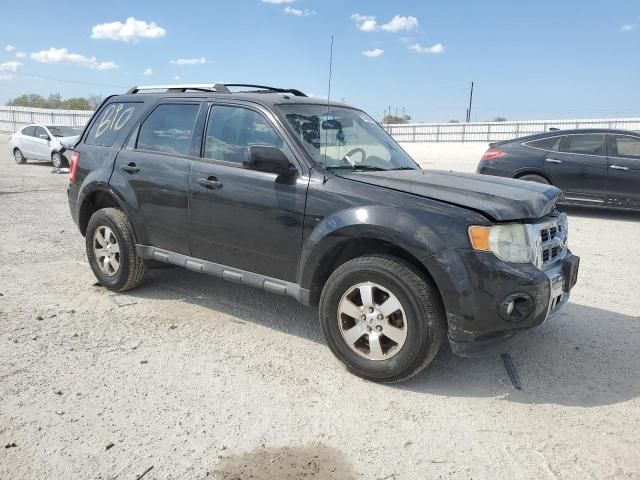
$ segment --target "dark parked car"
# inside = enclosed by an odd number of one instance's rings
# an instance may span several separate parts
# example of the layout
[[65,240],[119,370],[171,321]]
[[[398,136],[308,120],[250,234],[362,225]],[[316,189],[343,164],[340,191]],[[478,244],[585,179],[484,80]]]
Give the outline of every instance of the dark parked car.
[[[445,337],[457,353],[470,356],[519,332],[540,325],[566,302],[577,277],[578,259],[567,249],[567,216],[554,209],[561,192],[555,187],[500,178],[490,179],[471,174],[423,171],[363,110],[306,97],[301,91],[256,86],[219,84],[142,87],[104,100],[73,149],[68,197],[71,213],[86,241],[87,259],[100,284],[116,292],[134,288],[143,280],[148,260],[165,262],[292,297],[306,304],[319,304],[320,323],[330,349],[353,372],[368,379],[384,382],[400,381],[415,375],[433,359]],[[230,88],[252,88],[250,92],[231,93]]]
[[640,134],[622,130],[598,129],[555,131],[491,144],[478,165],[477,173],[515,178],[553,185],[563,190],[565,203],[633,209],[640,209]]

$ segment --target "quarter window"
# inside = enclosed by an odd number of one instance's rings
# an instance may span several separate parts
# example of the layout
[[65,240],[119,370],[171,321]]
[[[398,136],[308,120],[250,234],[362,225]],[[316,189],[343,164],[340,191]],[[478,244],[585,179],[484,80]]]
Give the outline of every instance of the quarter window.
[[550,138],[545,138],[533,141],[527,142],[526,141],[526,145],[536,148],[546,150],[555,150],[558,142],[561,137],[548,137]]
[[578,154],[603,155],[603,143],[604,135],[600,134],[586,134],[582,135],[567,135],[560,141],[559,150],[562,152]]
[[136,148],[146,150],[179,155],[189,155],[192,135],[199,108],[199,104],[164,104],[157,107],[141,125]]
[[617,156],[626,157],[636,158],[640,159],[640,138],[631,137],[622,135],[616,135],[612,137],[613,141],[613,154]]
[[109,147],[113,145],[117,137],[123,130],[127,130],[124,126],[131,125],[137,111],[141,104],[133,102],[117,102],[106,105],[99,114],[93,123],[85,141],[85,144]]
[[263,115],[251,110],[242,107],[214,106],[211,113],[206,135],[204,158],[240,163],[247,159],[248,147],[255,145],[268,146],[283,148],[283,140]]

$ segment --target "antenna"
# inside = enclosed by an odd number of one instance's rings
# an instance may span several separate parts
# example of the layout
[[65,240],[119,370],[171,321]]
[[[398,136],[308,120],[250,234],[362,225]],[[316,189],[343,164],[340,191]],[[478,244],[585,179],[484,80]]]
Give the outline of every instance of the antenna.
[[[327,107],[327,120],[330,113],[330,107],[331,87],[332,73],[333,53],[333,49],[334,37],[332,34],[331,39],[330,50],[329,67],[328,84]],[[326,166],[327,154],[328,136],[328,132],[329,131],[325,130],[325,138],[324,159],[324,163]],[[321,123],[320,126],[321,129]]]

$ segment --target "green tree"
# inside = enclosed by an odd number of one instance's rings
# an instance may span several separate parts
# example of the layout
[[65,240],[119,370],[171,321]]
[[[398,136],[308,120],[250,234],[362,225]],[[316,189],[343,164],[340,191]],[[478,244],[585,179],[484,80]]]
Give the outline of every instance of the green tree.
[[47,108],[58,109],[62,108],[63,101],[62,97],[59,92],[55,94],[50,94],[46,102],[47,102]]
[[460,121],[456,119],[452,119],[447,122],[453,124],[460,123]]
[[385,124],[406,124],[410,122],[411,120],[411,116],[407,115],[401,116],[387,115],[383,118],[382,123]]
[[496,122],[506,122],[507,120],[507,118],[500,116],[496,117],[491,121]]
[[64,100],[62,103],[62,108],[72,110],[91,110],[89,102],[86,98],[78,97],[75,97]]
[[101,97],[97,95],[92,95],[87,98],[81,97],[75,97],[64,100],[59,93],[52,93],[46,98],[38,94],[30,93],[32,94],[24,94],[9,100],[7,103],[8,106],[16,106],[38,108],[67,109],[76,110],[91,110],[96,108],[102,101]]

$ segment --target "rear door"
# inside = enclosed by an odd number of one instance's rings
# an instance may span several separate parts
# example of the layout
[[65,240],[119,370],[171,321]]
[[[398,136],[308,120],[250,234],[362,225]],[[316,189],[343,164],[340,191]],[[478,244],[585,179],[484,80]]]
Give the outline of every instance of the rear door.
[[18,145],[23,154],[27,158],[34,158],[34,153],[35,143],[33,137],[34,136],[36,127],[34,126],[29,126],[21,129]]
[[583,134],[570,134],[563,136],[556,151],[549,151],[545,160],[545,170],[550,174],[553,184],[564,191],[566,200],[596,204],[601,204],[605,202],[605,194],[607,174],[607,159],[605,153],[605,135],[601,133],[587,133]]
[[[207,122],[202,158],[193,162],[190,177],[190,202],[189,221],[192,255],[197,258],[283,280],[296,282],[301,245],[306,194],[309,178],[303,175],[303,168],[286,142],[284,131],[270,113],[247,105],[213,105]],[[247,152],[250,145],[266,145],[279,148],[298,169],[300,175],[288,177],[243,168],[242,162],[247,159]]]
[[35,126],[35,134],[31,138],[33,146],[33,157],[39,159],[44,159],[49,160],[50,158],[49,150],[50,140],[50,136],[44,128],[40,126]]
[[136,224],[144,227],[144,234],[140,240],[150,245],[186,255],[190,253],[188,239],[188,186],[189,172],[194,145],[200,145],[201,134],[196,133],[196,122],[202,104],[198,101],[168,101],[156,105],[135,130],[122,151],[117,155],[110,184],[128,195],[127,203],[134,212]]
[[640,137],[622,134],[610,134],[608,165],[607,198],[607,204],[618,207],[640,209]]

